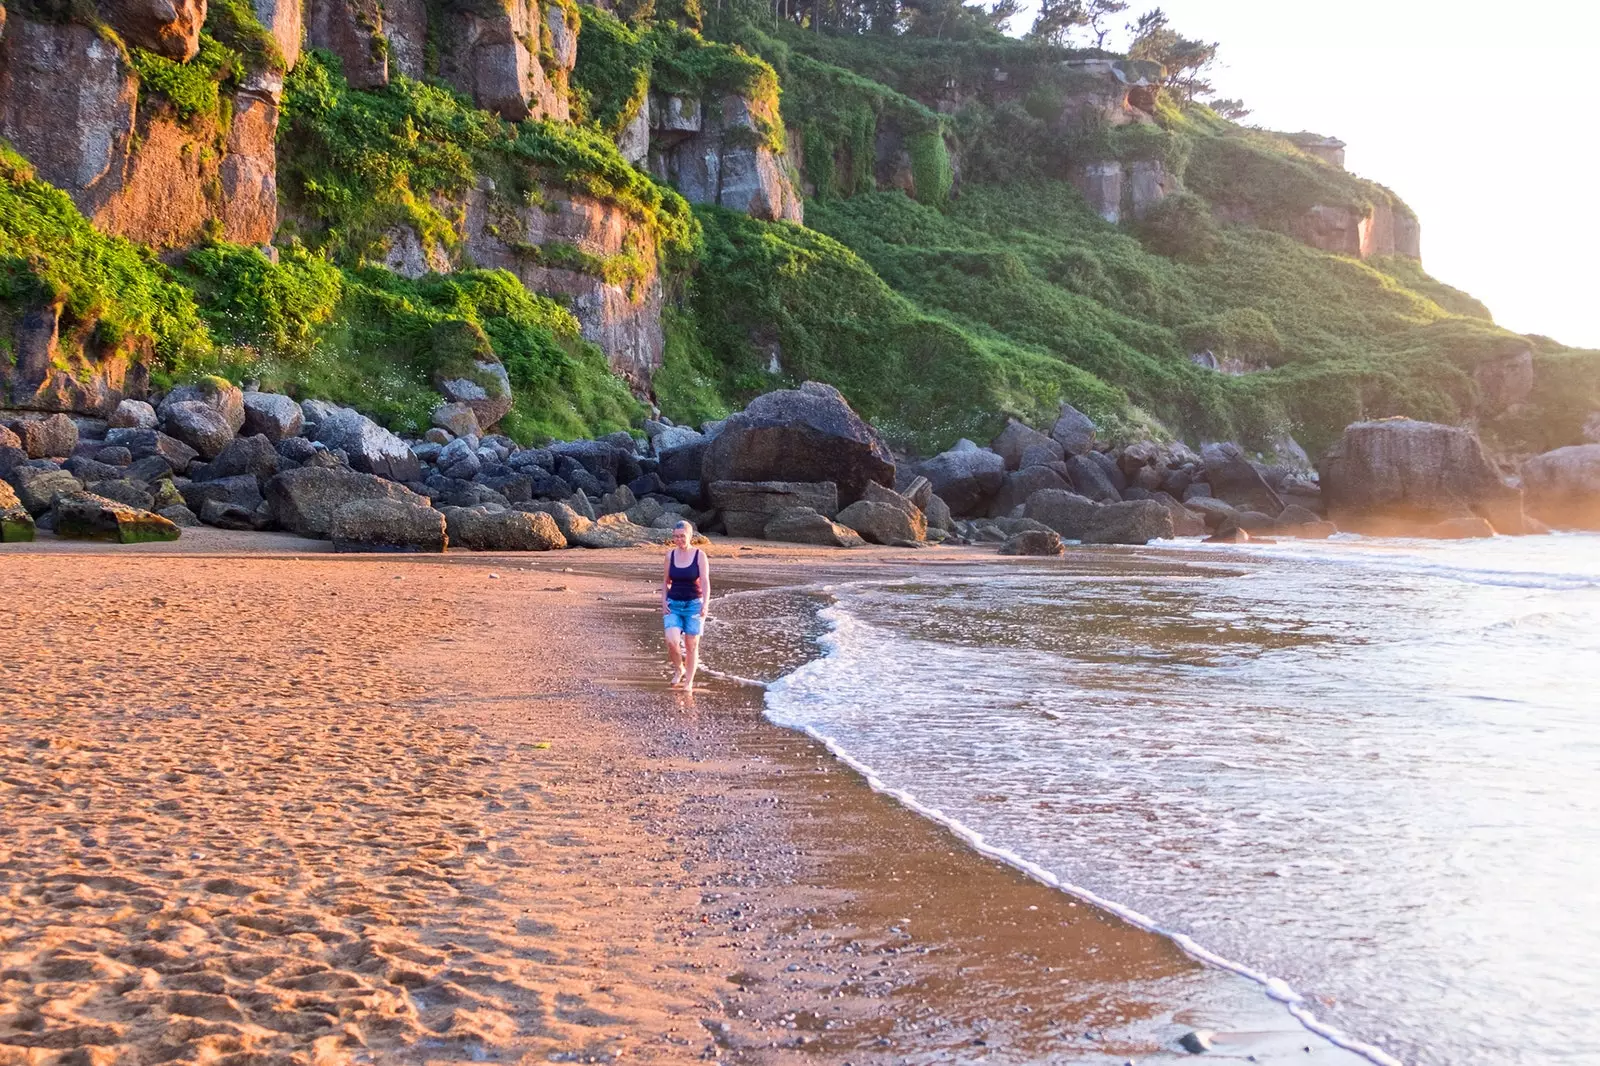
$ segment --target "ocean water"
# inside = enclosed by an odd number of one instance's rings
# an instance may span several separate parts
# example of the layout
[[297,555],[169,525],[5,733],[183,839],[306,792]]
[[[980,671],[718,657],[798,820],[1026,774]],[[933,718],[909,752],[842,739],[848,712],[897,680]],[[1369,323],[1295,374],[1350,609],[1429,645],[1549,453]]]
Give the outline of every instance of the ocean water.
[[1252,974],[1307,1021],[1384,1061],[1429,1065],[1600,1063],[1600,643],[1600,537],[1572,536],[1461,542],[1343,540],[1220,548],[1079,551],[1048,565],[919,570],[914,578],[830,586],[815,625],[823,654],[773,682],[766,693],[770,719],[821,736],[880,781],[1044,876],[1119,906],[1205,955]]

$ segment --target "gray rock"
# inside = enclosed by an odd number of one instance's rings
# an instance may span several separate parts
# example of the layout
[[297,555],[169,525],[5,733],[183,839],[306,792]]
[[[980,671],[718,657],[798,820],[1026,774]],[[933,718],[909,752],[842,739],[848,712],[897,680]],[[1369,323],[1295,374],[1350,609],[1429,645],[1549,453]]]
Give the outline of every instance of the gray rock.
[[638,502],[630,490],[625,486],[620,486],[614,491],[603,495],[595,504],[596,515],[600,517],[611,514],[619,514],[627,511]]
[[991,444],[991,449],[1002,456],[1009,472],[1022,468],[1024,455],[1031,449],[1045,457],[1038,462],[1045,463],[1064,460],[1065,455],[1062,445],[1047,435],[1031,428],[1013,418]]
[[275,449],[271,440],[263,433],[250,436],[240,436],[231,441],[215,459],[206,466],[205,479],[210,480],[245,475],[254,476],[262,486],[277,474],[282,464],[281,457]]
[[[479,424],[486,428],[495,426],[512,408],[513,395],[507,370],[491,352],[485,352],[473,360],[470,374],[457,377],[439,377],[434,385],[449,404],[465,404],[472,409]],[[457,323],[446,323],[447,328]]]
[[1171,539],[1174,535],[1173,520],[1166,507],[1154,500],[1110,503],[1098,506],[1081,538],[1085,544],[1144,544],[1155,539]]
[[552,515],[545,512],[529,512],[515,509],[495,512],[479,509],[447,508],[445,512],[450,543],[476,551],[543,551],[567,548],[567,540]]
[[328,401],[309,399],[300,403],[304,426],[304,431],[308,432],[315,426],[347,409]]
[[950,508],[941,497],[935,494],[929,494],[927,506],[923,508],[929,530],[937,530],[948,533],[953,529],[953,519]]
[[541,448],[529,448],[520,450],[509,458],[508,465],[516,470],[525,471],[536,468],[548,473],[554,473],[555,456],[549,449]]
[[1214,1033],[1210,1030],[1196,1030],[1185,1034],[1179,1039],[1179,1043],[1182,1048],[1192,1054],[1201,1054],[1211,1049],[1214,1045]]
[[33,517],[22,505],[16,493],[8,482],[0,480],[0,543],[32,542],[35,538],[36,524]]
[[707,442],[705,435],[689,427],[672,426],[663,428],[651,437],[652,446],[658,456],[683,448],[698,445],[703,447]]
[[164,422],[170,420],[171,409],[179,404],[198,402],[211,407],[220,415],[228,430],[228,437],[237,435],[243,427],[245,419],[245,408],[242,390],[220,378],[210,377],[196,383],[175,388],[162,401],[157,410],[159,416]]
[[837,515],[838,523],[856,531],[867,540],[879,544],[899,546],[916,546],[925,539],[926,531],[925,525],[918,529],[904,509],[889,504],[862,499],[844,508]]
[[1275,516],[1284,509],[1283,501],[1242,453],[1238,446],[1230,443],[1206,444],[1201,450],[1212,494],[1242,510],[1251,510]]
[[1203,536],[1208,530],[1203,518],[1187,508],[1167,493],[1156,493],[1153,498],[1166,507],[1172,518],[1173,526],[1173,536],[1178,537]]
[[200,523],[218,528],[239,531],[248,531],[256,528],[256,510],[218,499],[211,499],[204,502],[199,513]]
[[186,506],[182,504],[176,504],[161,508],[155,512],[181,528],[193,528],[201,525],[197,516]]
[[431,420],[434,427],[450,434],[454,437],[480,436],[482,431],[476,411],[466,402],[454,402],[439,405],[432,411]]
[[324,417],[316,425],[313,438],[331,449],[340,449],[348,454],[351,468],[356,472],[372,474],[400,482],[419,480],[421,476],[420,463],[407,445],[397,436],[354,410],[346,409]]
[[1188,498],[1184,505],[1187,509],[1198,514],[1208,529],[1215,530],[1224,522],[1234,521],[1238,511],[1226,502],[1212,497],[1196,495]]
[[334,513],[344,503],[359,500],[388,500],[426,507],[427,500],[397,483],[372,475],[349,470],[307,466],[281,472],[269,482],[265,494],[274,521],[283,528],[303,536],[326,537],[331,533]]
[[1451,518],[1481,516],[1499,531],[1519,534],[1524,527],[1521,491],[1506,484],[1471,430],[1404,419],[1352,424],[1320,463],[1320,482],[1328,518],[1342,528],[1371,533],[1414,533]]
[[421,463],[428,465],[436,462],[443,449],[442,444],[426,441],[411,444],[411,450]]
[[125,544],[173,541],[181,536],[178,527],[164,517],[86,492],[63,494],[54,502],[52,510],[54,529],[59,536],[77,539],[107,540]]
[[1539,520],[1557,528],[1600,530],[1600,442],[1559,448],[1532,458],[1522,465],[1521,472],[1527,510]]
[[412,552],[443,552],[448,546],[445,515],[416,500],[413,494],[406,493],[413,498],[366,498],[343,503],[332,513],[329,535],[337,552],[389,551]]
[[202,457],[208,460],[218,455],[234,437],[234,432],[223,411],[208,402],[192,400],[163,405],[164,427],[168,434],[193,448]]
[[92,459],[76,456],[67,460],[61,466],[72,473],[83,483],[87,485],[102,481],[124,478],[123,469]]
[[271,393],[252,392],[243,394],[244,420],[239,433],[244,436],[263,436],[270,442],[275,443],[299,435],[304,425],[304,416],[301,406],[290,397]]
[[80,492],[83,486],[71,472],[65,470],[45,469],[21,465],[14,469],[7,479],[11,484],[22,507],[36,517],[52,509],[57,499],[63,495]]
[[1044,489],[1036,492],[1028,498],[1025,507],[1025,517],[1043,524],[1067,539],[1082,540],[1099,505],[1094,501],[1081,495],[1061,489]]
[[159,426],[159,418],[154,408],[145,401],[130,399],[122,399],[107,419],[108,428],[119,428],[154,429]]
[[670,449],[665,449],[660,452],[658,473],[664,482],[670,483],[676,481],[700,481],[708,442],[704,438],[695,442],[678,445]]
[[927,478],[921,475],[913,475],[904,487],[897,485],[895,489],[919,510],[926,512],[933,496],[932,484]]
[[1097,450],[1085,453],[1085,457],[1099,466],[1109,479],[1113,486],[1119,494],[1130,486],[1117,461],[1111,454]]
[[1018,505],[1024,505],[1033,493],[1045,489],[1065,490],[1072,488],[1067,480],[1049,466],[1032,466],[1008,473],[1003,484],[989,505],[989,517],[994,518],[1009,515]]
[[1096,437],[1096,427],[1092,420],[1069,404],[1063,403],[1057,420],[1051,429],[1050,436],[1061,445],[1066,455],[1071,456],[1081,455],[1093,449]]
[[94,494],[121,503],[139,510],[150,511],[154,510],[155,498],[142,483],[126,479],[99,480],[92,485]]
[[301,463],[309,461],[319,450],[316,444],[302,437],[289,437],[277,443],[276,450],[281,457],[292,462]]
[[943,498],[953,515],[966,516],[985,512],[992,497],[1000,490],[1005,478],[1005,459],[996,452],[978,448],[969,441],[962,441],[951,449],[919,464],[918,472],[930,481],[933,493]]
[[128,466],[134,461],[130,450],[123,446],[105,446],[99,448],[94,455],[96,461],[109,465],[119,467]]
[[1017,533],[1010,536],[1003,542],[999,550],[999,554],[1013,556],[1052,556],[1064,554],[1064,549],[1060,535],[1052,530],[1031,530]]
[[1066,463],[1072,485],[1078,494],[1097,502],[1117,502],[1121,500],[1121,495],[1110,474],[1102,463],[1094,458],[1098,453],[1074,454]]
[[1198,497],[1214,498],[1211,488],[1206,482],[1191,482],[1185,489],[1180,498],[1183,502],[1187,503],[1191,500]]
[[914,534],[913,540],[921,541],[926,539],[927,523],[925,514],[905,496],[875,482],[869,482],[863,495],[863,501],[890,506],[902,512],[910,524]]
[[704,481],[831,481],[837,486],[841,503],[861,499],[868,481],[890,486],[894,481],[895,465],[891,453],[876,431],[857,415],[834,387],[809,381],[796,390],[781,390],[755,398],[744,411],[733,416],[705,450],[701,474]]
[[1275,518],[1262,512],[1249,510],[1236,511],[1232,521],[1239,527],[1253,534],[1258,534],[1272,532],[1278,527]]
[[204,519],[206,503],[214,501],[236,506],[247,512],[253,512],[263,498],[259,482],[255,476],[246,474],[206,481],[193,481],[181,487],[184,503]]
[[140,458],[123,468],[122,477],[151,484],[158,481],[171,479],[173,475],[173,466],[159,453]]
[[807,508],[791,508],[772,515],[764,526],[761,534],[765,540],[848,548],[862,545],[866,542],[852,530],[833,521],[825,516]]
[[26,452],[20,448],[0,445],[0,477],[8,477],[20,465],[28,460]]
[[696,508],[703,506],[705,501],[704,488],[703,483],[697,480],[667,482],[664,486],[664,490],[667,495],[680,502]]
[[710,483],[708,491],[712,507],[722,512],[724,527],[730,537],[760,537],[772,517],[785,511],[796,509],[807,509],[830,518],[839,511],[838,489],[832,482],[793,482],[783,481],[761,482],[719,481]]
[[56,414],[40,419],[23,419],[12,422],[10,428],[20,442],[20,446],[30,458],[58,457],[65,458],[72,455],[79,442],[78,428],[71,418],[64,414]]

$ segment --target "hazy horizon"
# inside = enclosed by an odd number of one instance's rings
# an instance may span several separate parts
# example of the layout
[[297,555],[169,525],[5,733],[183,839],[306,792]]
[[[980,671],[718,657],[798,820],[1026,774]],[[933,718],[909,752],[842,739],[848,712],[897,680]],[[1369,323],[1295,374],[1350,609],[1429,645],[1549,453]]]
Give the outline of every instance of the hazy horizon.
[[[1263,0],[1168,0],[1161,5],[1177,32],[1221,44],[1212,80],[1221,96],[1241,98],[1253,112],[1243,122],[1285,131],[1312,130],[1346,141],[1348,170],[1394,189],[1421,217],[1423,264],[1430,274],[1481,299],[1501,325],[1519,332],[1544,334],[1571,346],[1600,348],[1600,316],[1594,291],[1597,272],[1585,252],[1600,244],[1600,214],[1587,187],[1600,169],[1600,149],[1584,124],[1569,114],[1586,96],[1587,47],[1600,35],[1600,10],[1571,3],[1529,4],[1491,21],[1487,5],[1424,0],[1354,0],[1335,8],[1286,7]],[[1012,20],[1012,32],[1026,32],[1036,3]],[[1119,25],[1156,4],[1133,2]],[[1128,36],[1120,32],[1107,45],[1122,48]]]

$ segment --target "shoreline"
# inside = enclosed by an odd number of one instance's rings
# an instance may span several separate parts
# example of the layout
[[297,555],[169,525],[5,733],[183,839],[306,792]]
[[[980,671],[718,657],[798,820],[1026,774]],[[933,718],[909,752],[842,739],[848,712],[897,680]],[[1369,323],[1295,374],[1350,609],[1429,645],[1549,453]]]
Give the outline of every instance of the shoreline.
[[[568,1061],[726,1056],[731,1062],[916,1061],[959,1055],[998,1061],[1181,1061],[1175,1038],[1194,1028],[1256,1029],[1211,1057],[1324,1062],[1355,1061],[1330,1045],[1305,1054],[1312,1038],[1238,979],[1202,967],[1166,938],[1139,930],[970,850],[952,834],[877,793],[810,738],[766,721],[759,692],[714,682],[687,699],[669,694],[660,678],[654,552],[419,557],[331,555],[316,541],[209,536],[139,551],[46,541],[1,555],[0,581],[29,569],[32,599],[52,591],[57,609],[85,592],[55,570],[110,584],[151,578],[265,584],[293,601],[328,588],[378,609],[384,623],[425,602],[434,625],[428,634],[390,633],[387,652],[361,634],[335,662],[366,698],[360,723],[378,732],[406,725],[453,751],[466,742],[496,788],[474,818],[492,842],[455,854],[454,887],[479,907],[549,912],[511,921],[509,938],[472,923],[451,942],[483,941],[473,967],[494,972],[506,953],[545,953],[521,979],[441,1016],[429,993],[437,984],[471,987],[424,971],[404,995],[357,967],[346,978],[401,1005],[399,1030],[319,1035],[391,1061],[464,1061],[478,1054]],[[731,587],[781,587],[825,573],[853,579],[903,566],[993,564],[993,556],[969,551],[840,553],[717,543],[719,599]],[[46,891],[4,912],[6,971],[51,965],[66,938],[36,923],[61,911]],[[206,1022],[230,1030],[191,1038],[284,1051],[251,1003],[282,997],[278,983],[234,989],[234,973],[209,983],[247,1017]],[[141,1016],[97,1020],[136,1042],[157,1022],[163,1038],[197,1028],[169,989]],[[47,1010],[25,1005],[12,979],[0,1011],[0,1046],[61,1028]],[[281,709],[317,723],[347,698],[322,669],[293,674],[304,689]],[[240,602],[203,589],[184,609],[153,608],[165,626],[200,615],[219,631]],[[129,634],[73,669],[130,688]],[[85,853],[21,855],[7,834],[10,868],[37,874],[83,867]],[[449,907],[420,900],[410,929],[426,940]],[[213,680],[209,714],[240,701],[239,678]],[[187,889],[205,861],[168,858],[165,873]],[[301,620],[336,621],[344,603],[294,604]],[[180,654],[168,680],[181,690],[206,664]],[[48,654],[31,661],[55,682],[28,689],[33,696],[66,690]],[[184,720],[171,696],[134,713]],[[546,811],[506,803],[533,782]],[[361,857],[369,845],[348,834],[328,846]],[[96,700],[58,699],[57,708],[94,716]],[[149,965],[139,987],[166,988],[172,977]],[[63,655],[81,647],[65,629],[46,644]],[[52,821],[48,811],[8,804],[24,820]],[[113,868],[150,860],[136,850],[113,855]],[[389,868],[368,875],[364,890],[377,895]],[[66,613],[79,623],[98,614],[87,602]],[[427,780],[455,780],[447,767],[425,767]],[[392,823],[381,803],[366,833]],[[258,672],[281,656],[263,647]],[[168,732],[163,745],[183,747],[182,732]],[[257,723],[232,722],[248,738]],[[311,773],[304,788],[328,788]],[[51,714],[22,716],[39,727]]]

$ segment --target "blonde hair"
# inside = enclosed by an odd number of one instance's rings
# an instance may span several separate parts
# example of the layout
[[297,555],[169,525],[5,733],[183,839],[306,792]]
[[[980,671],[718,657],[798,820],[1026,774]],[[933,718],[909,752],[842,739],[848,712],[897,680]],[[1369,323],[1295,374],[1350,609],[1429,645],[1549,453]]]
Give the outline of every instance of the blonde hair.
[[680,529],[687,530],[691,542],[695,534],[695,528],[693,524],[686,519],[676,522],[672,530],[675,532]]

